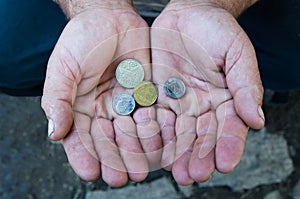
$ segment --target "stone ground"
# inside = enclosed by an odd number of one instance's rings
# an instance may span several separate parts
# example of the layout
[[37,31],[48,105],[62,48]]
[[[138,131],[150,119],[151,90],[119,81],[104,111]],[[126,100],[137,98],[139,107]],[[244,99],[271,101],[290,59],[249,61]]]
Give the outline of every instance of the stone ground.
[[122,189],[112,189],[100,180],[92,183],[83,182],[76,176],[68,164],[65,154],[60,144],[50,142],[47,138],[47,125],[46,119],[40,107],[40,98],[0,96],[0,199],[7,199],[70,199],[121,198],[143,198],[147,199],[166,198],[199,198],[216,199],[220,198],[233,199],[254,199],[300,199],[300,122],[300,92],[290,93],[288,103],[278,106],[273,106],[267,103],[264,108],[267,116],[267,127],[260,131],[250,131],[244,156],[240,164],[233,173],[228,175],[214,174],[209,182],[201,183],[186,187],[177,185],[169,173],[161,170],[151,173],[146,181],[142,183],[130,183]]

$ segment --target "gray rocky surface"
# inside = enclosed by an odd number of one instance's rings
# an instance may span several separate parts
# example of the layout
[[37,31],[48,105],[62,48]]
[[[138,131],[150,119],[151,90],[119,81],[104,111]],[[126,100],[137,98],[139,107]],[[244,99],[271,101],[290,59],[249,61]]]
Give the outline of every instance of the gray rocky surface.
[[264,199],[283,199],[279,191],[274,191],[270,193],[265,196]]
[[[12,97],[0,94],[0,199],[7,199],[23,198],[28,199],[85,199],[96,193],[102,194],[107,192],[111,194],[111,198],[120,198],[124,193],[118,190],[135,192],[139,197],[147,194],[153,198],[167,193],[175,198],[206,199],[217,199],[221,198],[232,199],[262,199],[273,192],[278,190],[284,199],[300,199],[300,169],[300,147],[299,143],[300,135],[299,113],[300,109],[300,93],[292,96],[291,101],[288,105],[268,108],[266,113],[268,124],[268,131],[250,133],[247,142],[247,147],[241,163],[233,174],[226,175],[227,178],[218,179],[223,183],[216,183],[216,179],[212,179],[213,183],[208,184],[203,187],[201,183],[186,187],[178,186],[167,172],[152,172],[146,182],[137,184],[131,183],[121,189],[111,189],[101,181],[87,183],[80,180],[74,173],[70,167],[61,145],[51,143],[47,138],[47,122],[43,112],[40,107],[40,98]],[[288,148],[294,164],[294,172],[290,174],[293,168],[291,160],[286,149]],[[243,186],[248,190],[242,190]]]
[[0,94],[0,163],[0,199],[27,198],[70,198],[79,187],[79,178],[74,174],[69,165],[65,156],[61,145],[55,145],[50,143],[47,138],[47,132],[46,119],[40,107],[40,98],[32,98],[22,97],[18,98],[5,96]]
[[215,172],[209,182],[198,184],[202,187],[209,186],[228,186],[237,191],[241,191],[245,189],[250,189],[255,187],[259,185],[263,185],[275,183],[279,183],[290,175],[293,171],[293,164],[292,160],[289,155],[288,150],[288,146],[286,141],[283,136],[277,135],[267,134],[265,127],[263,130],[256,132],[250,131],[246,141],[246,145],[243,157],[240,163],[235,170],[231,173],[226,175]]
[[299,180],[294,188],[293,192],[294,198],[295,199],[300,199],[300,180]]
[[178,185],[179,191],[186,197],[190,197],[192,194],[193,196],[193,193],[195,188],[196,187],[192,185],[188,186],[184,186]]
[[171,183],[167,178],[163,177],[163,178],[156,180],[151,183],[146,183],[129,186],[119,189],[110,189],[103,191],[96,191],[88,192],[85,199],[109,199],[113,198],[124,199],[137,199],[141,198],[146,199],[151,199],[168,198],[177,199],[181,198],[179,194],[176,191]]

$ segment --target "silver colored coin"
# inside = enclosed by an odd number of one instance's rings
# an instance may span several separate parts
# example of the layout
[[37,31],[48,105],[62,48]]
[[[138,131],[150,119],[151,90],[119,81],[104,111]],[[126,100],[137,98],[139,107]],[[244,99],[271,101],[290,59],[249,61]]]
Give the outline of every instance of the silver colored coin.
[[134,111],[135,107],[136,106],[135,101],[132,95],[125,93],[121,93],[114,97],[113,104],[113,108],[116,113],[120,115],[129,115]]
[[173,77],[167,80],[164,85],[164,91],[166,94],[168,96],[175,99],[178,99],[184,96],[186,89],[184,82],[180,79]]
[[116,70],[116,78],[117,80],[123,87],[128,88],[135,88],[139,83],[143,81],[144,77],[144,70],[142,64],[136,60],[132,59],[125,59],[127,60],[123,60],[118,66]]

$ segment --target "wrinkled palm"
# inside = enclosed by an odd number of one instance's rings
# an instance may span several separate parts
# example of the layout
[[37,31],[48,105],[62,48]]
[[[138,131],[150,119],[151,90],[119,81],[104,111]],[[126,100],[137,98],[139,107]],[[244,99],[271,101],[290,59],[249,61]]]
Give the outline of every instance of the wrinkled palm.
[[[42,104],[48,118],[54,121],[54,132],[50,137],[55,140],[63,139],[63,144],[70,163],[77,174],[85,180],[94,180],[101,177],[112,186],[123,186],[129,178],[134,181],[141,181],[148,175],[148,167],[147,156],[150,163],[156,164],[160,159],[161,140],[154,108],[142,108],[136,111],[134,117],[116,115],[112,107],[112,99],[119,92],[133,92],[120,87],[115,78],[115,70],[118,63],[123,59],[132,58],[139,60],[144,66],[146,80],[150,80],[151,76],[149,44],[149,29],[141,17],[131,9],[121,9],[117,10],[99,9],[84,12],[78,15],[69,22],[62,34],[49,61]],[[147,136],[139,141],[138,137],[147,132]],[[154,142],[150,147],[149,142]]]
[[[262,87],[253,48],[248,38],[232,16],[224,10],[208,6],[177,7],[170,4],[156,20],[153,25],[151,32],[151,40],[153,68],[153,80],[159,87],[159,96],[157,112],[157,118],[160,126],[163,143],[162,165],[167,169],[171,169],[177,182],[187,185],[195,181],[206,181],[215,169],[225,173],[232,171],[241,159],[249,126],[253,128],[262,128],[264,121],[257,113],[262,102]],[[178,77],[184,81],[187,88],[185,96],[177,100],[167,97],[163,90],[163,84],[170,77]]]

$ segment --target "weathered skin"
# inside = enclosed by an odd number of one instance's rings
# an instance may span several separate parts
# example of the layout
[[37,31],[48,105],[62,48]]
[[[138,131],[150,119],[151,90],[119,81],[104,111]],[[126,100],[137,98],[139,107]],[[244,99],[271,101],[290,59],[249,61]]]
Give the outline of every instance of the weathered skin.
[[[120,116],[114,113],[112,106],[112,98],[115,92],[123,91],[120,87],[115,88],[117,82],[114,77],[117,64],[122,60],[128,58],[138,59],[144,65],[145,79],[150,81],[151,77],[149,43],[149,29],[144,21],[135,11],[129,3],[128,5],[113,9],[93,7],[85,10],[71,19],[62,34],[49,61],[42,104],[47,116],[54,124],[54,131],[49,138],[56,140],[63,139],[63,144],[70,163],[77,174],[85,180],[95,180],[101,177],[110,185],[117,187],[124,185],[130,179],[137,182],[145,179],[148,173],[147,155],[143,151],[151,152],[161,148],[161,141],[154,108],[148,108],[137,110],[135,119],[129,116]],[[160,160],[161,152],[159,151],[148,156],[148,161],[154,164]],[[141,141],[136,136],[146,131],[149,136]],[[143,120],[150,121],[152,125],[144,125]],[[154,144],[149,145],[149,141]]]
[[[61,2],[78,3],[71,10],[68,3],[62,5],[71,19],[62,34],[49,61],[42,105],[49,120],[53,121],[54,128],[49,137],[54,140],[63,139],[63,144],[71,165],[79,176],[86,180],[94,180],[102,177],[109,185],[117,187],[124,185],[129,178],[134,181],[142,181],[148,174],[148,163],[155,164],[160,160],[162,152],[162,165],[173,172],[174,177],[179,184],[190,184],[194,181],[206,181],[215,169],[225,173],[232,171],[241,159],[247,134],[248,127],[261,128],[264,124],[263,114],[259,115],[263,92],[254,51],[249,40],[232,15],[224,9],[220,8],[219,4],[192,4],[199,1],[190,1],[186,4],[171,2],[155,22],[151,31],[151,38],[153,67],[151,72],[150,64],[150,32],[146,24],[134,10],[130,1],[61,0]],[[146,82],[150,80],[153,73],[153,80],[160,88],[157,108],[139,108],[132,117],[116,115],[113,111],[111,102],[115,93],[123,91],[122,87],[116,87],[114,73],[118,62],[127,58],[137,59],[144,65]],[[177,76],[185,81],[187,87],[185,96],[177,101],[165,96],[162,87],[165,80],[172,76]],[[162,142],[164,146],[161,152]]]
[[[249,126],[256,129],[262,128],[264,124],[264,116],[259,114],[262,102],[263,90],[260,79],[255,53],[250,41],[233,16],[227,11],[212,4],[190,3],[176,4],[174,0],[154,22],[151,32],[151,38],[154,82],[159,86],[159,96],[158,103],[162,106],[157,109],[158,119],[162,133],[162,137],[164,146],[163,150],[162,163],[166,169],[172,170],[174,177],[178,183],[185,185],[209,179],[212,173],[216,169],[221,172],[226,173],[231,172],[239,162],[242,155]],[[171,76],[180,77],[186,84],[187,88],[185,96],[178,100],[171,99],[164,94],[162,84]]]

